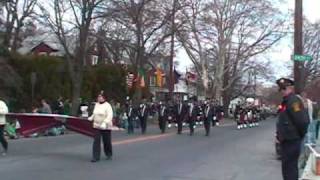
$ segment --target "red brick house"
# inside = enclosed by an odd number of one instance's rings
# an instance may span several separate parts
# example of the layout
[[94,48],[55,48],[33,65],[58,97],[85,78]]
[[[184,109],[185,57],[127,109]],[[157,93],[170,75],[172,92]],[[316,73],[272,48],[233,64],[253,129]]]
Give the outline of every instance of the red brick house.
[[41,42],[41,43],[37,45],[31,49],[30,53],[36,55],[45,55],[49,56],[53,54],[51,53],[55,53],[59,51],[58,49],[52,47],[44,42]]

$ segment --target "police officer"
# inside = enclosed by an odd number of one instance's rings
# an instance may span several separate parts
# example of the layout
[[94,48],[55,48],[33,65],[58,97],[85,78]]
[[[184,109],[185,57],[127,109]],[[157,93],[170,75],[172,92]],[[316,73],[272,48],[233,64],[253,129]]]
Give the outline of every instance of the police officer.
[[306,133],[309,122],[308,114],[305,108],[299,95],[296,95],[294,91],[294,81],[285,78],[281,78],[276,82],[283,96],[283,100],[279,112],[279,118],[277,124],[277,136],[280,143],[281,148],[282,162],[282,172],[284,180],[298,180],[298,161],[300,153],[301,143]]

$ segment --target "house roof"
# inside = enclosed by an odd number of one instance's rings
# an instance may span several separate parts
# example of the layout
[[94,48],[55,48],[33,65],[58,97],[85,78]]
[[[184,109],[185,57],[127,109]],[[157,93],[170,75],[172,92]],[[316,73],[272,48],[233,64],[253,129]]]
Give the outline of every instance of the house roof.
[[43,45],[50,49],[54,52],[58,52],[59,50],[53,47],[52,47],[44,42],[42,42],[40,43],[31,49],[31,52],[35,51],[36,48],[42,46]]
[[[22,43],[22,47],[18,49],[18,52],[21,54],[27,54],[31,52],[32,52],[33,49],[43,43],[47,45],[51,48],[57,51],[54,54],[54,55],[59,56],[63,56],[65,55],[65,51],[64,47],[63,47],[55,34],[49,32],[45,32],[45,33],[40,34],[26,38]],[[69,51],[73,52],[75,48],[76,43],[73,42],[75,42],[75,38],[72,37],[71,36],[67,42],[68,43],[67,45],[69,49]]]

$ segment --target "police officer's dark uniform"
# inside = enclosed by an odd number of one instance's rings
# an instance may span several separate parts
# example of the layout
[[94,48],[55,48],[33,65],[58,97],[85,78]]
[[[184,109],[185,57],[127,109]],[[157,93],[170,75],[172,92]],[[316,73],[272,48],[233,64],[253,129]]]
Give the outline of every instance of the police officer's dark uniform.
[[[286,94],[283,99],[279,113],[279,118],[277,124],[277,137],[280,142],[282,159],[282,172],[284,180],[298,180],[299,173],[298,172],[298,161],[300,153],[301,143],[306,133],[309,121],[309,118],[306,110],[303,105],[301,98],[293,92]],[[281,91],[285,91],[289,86],[293,86],[294,82],[289,79],[282,78],[276,81]]]

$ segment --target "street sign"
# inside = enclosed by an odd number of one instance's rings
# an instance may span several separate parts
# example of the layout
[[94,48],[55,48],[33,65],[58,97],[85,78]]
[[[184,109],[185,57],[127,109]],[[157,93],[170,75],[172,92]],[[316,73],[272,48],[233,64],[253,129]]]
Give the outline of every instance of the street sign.
[[307,61],[312,61],[313,59],[313,57],[309,55],[293,55],[292,58],[294,61],[302,61],[300,62]]

